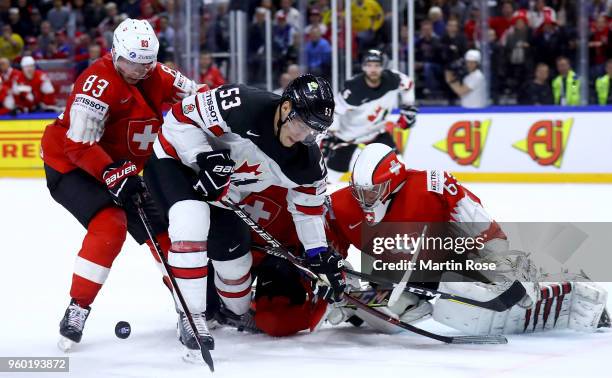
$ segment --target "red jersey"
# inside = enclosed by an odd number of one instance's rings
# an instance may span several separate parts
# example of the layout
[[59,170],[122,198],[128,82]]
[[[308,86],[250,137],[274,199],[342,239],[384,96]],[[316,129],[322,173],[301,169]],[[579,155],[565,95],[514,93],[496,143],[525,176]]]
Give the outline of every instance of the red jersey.
[[40,70],[35,70],[33,74],[32,78],[27,78],[23,71],[18,71],[14,79],[12,86],[12,90],[15,102],[15,106],[19,109],[30,112],[36,110],[40,104],[51,105],[55,105],[55,91],[50,79],[49,78],[46,73]]
[[[79,167],[100,180],[104,169],[108,164],[121,159],[132,160],[140,171],[151,153],[154,140],[163,121],[161,107],[163,103],[173,103],[188,95],[193,82],[178,72],[158,63],[150,76],[134,86],[126,83],[114,67],[111,55],[107,54],[87,68],[77,79],[64,111],[54,122],[46,128],[42,140],[43,161],[56,170],[65,173]],[[103,134],[97,143],[75,142],[66,136],[68,130],[71,126],[70,116],[74,107],[80,112],[85,112],[104,121]]]
[[219,69],[215,65],[211,65],[208,70],[200,75],[200,83],[206,84],[212,89],[225,84],[225,80],[222,75]]
[[[277,337],[290,335],[306,329],[314,329],[321,320],[326,308],[326,302],[320,299],[314,303],[309,299],[313,295],[308,282],[303,279],[300,283],[307,298],[303,303],[294,303],[287,297],[281,294],[260,296],[253,304],[255,308],[255,319],[257,327],[269,335]],[[287,188],[272,186],[261,192],[249,194],[241,203],[245,205],[243,209],[261,226],[278,240],[282,245],[295,253],[300,250],[300,243],[291,213],[287,209]],[[254,270],[269,255],[256,249],[253,252],[253,264]],[[266,247],[266,242],[255,233],[251,232],[253,244]]]
[[9,67],[6,73],[2,73],[2,81],[4,86],[6,86],[10,89],[12,89],[13,84],[17,78],[21,73],[22,72],[18,69],[14,69],[16,68]]
[[[395,194],[382,221],[387,222],[471,222],[488,223],[494,228],[496,232],[487,232],[488,237],[485,241],[497,237],[505,239],[505,235],[499,230],[497,225],[487,214],[476,196],[457,182],[453,176],[446,172],[436,170],[426,171],[408,170],[406,176],[403,187]],[[346,256],[350,245],[362,250],[362,227],[366,227],[364,216],[359,204],[352,194],[350,187],[346,187],[331,194],[330,199],[331,206],[326,216],[326,231],[329,244],[337,251]]]

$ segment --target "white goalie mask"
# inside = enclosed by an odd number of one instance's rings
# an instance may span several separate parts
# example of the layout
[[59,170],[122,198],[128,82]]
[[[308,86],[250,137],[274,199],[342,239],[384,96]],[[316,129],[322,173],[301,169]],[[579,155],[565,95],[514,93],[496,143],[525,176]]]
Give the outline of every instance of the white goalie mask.
[[399,160],[393,149],[386,145],[378,143],[373,143],[366,146],[357,159],[354,165],[351,177],[350,185],[354,196],[359,203],[364,213],[366,222],[370,225],[374,225],[382,221],[385,215],[390,202],[390,196],[401,188],[404,182],[406,170],[404,166]]
[[137,20],[128,18],[120,23],[114,31],[112,50],[113,63],[118,72],[131,84],[148,77],[156,66],[159,47],[159,42],[151,25],[146,20]]

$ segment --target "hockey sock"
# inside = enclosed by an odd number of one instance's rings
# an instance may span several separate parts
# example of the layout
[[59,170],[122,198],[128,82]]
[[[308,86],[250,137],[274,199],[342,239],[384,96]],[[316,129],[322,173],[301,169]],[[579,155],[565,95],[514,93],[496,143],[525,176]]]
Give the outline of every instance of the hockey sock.
[[108,207],[100,211],[91,219],[81,248],[76,259],[70,294],[79,306],[87,308],[94,300],[105,281],[115,258],[117,257],[125,240],[127,231],[127,221],[125,213],[122,209],[115,207]]

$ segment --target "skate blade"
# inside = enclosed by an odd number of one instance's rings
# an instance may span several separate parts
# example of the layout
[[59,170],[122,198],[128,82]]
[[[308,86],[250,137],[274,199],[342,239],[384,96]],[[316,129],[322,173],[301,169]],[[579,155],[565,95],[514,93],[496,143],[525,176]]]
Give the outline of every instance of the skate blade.
[[57,344],[58,348],[65,353],[68,353],[72,348],[74,344],[75,343],[71,340],[63,336],[61,336]]
[[204,361],[200,350],[194,350],[184,347],[184,352],[182,358],[185,362],[193,364],[202,364],[206,363]]

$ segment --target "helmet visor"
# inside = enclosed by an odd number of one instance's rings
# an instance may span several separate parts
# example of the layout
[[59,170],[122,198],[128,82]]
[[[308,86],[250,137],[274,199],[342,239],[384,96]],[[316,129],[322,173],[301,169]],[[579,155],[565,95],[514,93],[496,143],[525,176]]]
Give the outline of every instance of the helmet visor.
[[387,196],[389,192],[390,180],[383,182],[384,183],[369,185],[358,185],[352,182],[351,184],[352,194],[359,203],[363,210],[371,210],[375,206],[382,202]]
[[123,76],[127,78],[135,81],[144,79],[148,77],[151,73],[155,67],[157,62],[153,61],[149,63],[138,63],[130,61],[120,56],[119,56],[117,60],[116,65],[118,69]]
[[316,144],[320,138],[324,133],[316,130],[308,126],[306,122],[299,117],[296,113],[292,111],[288,117],[288,122],[293,134],[296,136],[296,139],[307,145]]

